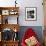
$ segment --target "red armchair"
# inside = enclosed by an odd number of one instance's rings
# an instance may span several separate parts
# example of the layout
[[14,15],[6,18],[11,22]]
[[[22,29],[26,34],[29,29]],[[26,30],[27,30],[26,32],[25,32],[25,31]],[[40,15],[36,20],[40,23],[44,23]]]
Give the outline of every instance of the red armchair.
[[[37,37],[36,33],[33,31],[33,29],[30,28],[26,30],[24,37],[22,38],[21,46],[41,46],[40,42],[38,41],[36,37]],[[28,41],[31,41],[31,40],[36,38],[36,40],[32,41],[33,42],[35,41],[36,44],[35,45],[27,45],[28,43],[31,44],[31,42],[28,42]],[[29,40],[29,39],[31,39]],[[26,41],[26,42],[25,42]],[[32,44],[33,44],[33,43]]]

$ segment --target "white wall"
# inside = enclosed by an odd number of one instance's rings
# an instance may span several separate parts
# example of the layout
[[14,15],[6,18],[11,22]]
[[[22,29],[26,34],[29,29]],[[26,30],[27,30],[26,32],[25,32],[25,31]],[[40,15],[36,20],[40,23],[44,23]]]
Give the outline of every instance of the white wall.
[[[25,26],[25,25],[28,26],[43,26],[43,11],[42,0],[22,0],[18,2],[20,2],[19,6],[20,4],[20,16],[19,20],[20,20],[20,25]],[[25,7],[37,7],[37,21],[25,21]],[[22,19],[20,19],[20,18],[21,18]]]
[[15,5],[14,1],[16,0],[0,0],[0,6],[2,7],[6,6],[4,7],[14,6]]
[[[16,1],[18,1],[19,9],[20,7],[19,12],[19,22],[20,26],[43,26],[43,19],[44,15],[43,17],[43,11],[42,0],[20,0],[22,1],[18,0]],[[37,21],[25,21],[25,7],[37,7]],[[10,1],[6,0],[0,0],[0,6],[15,6],[15,5],[14,1],[16,0],[8,0]]]

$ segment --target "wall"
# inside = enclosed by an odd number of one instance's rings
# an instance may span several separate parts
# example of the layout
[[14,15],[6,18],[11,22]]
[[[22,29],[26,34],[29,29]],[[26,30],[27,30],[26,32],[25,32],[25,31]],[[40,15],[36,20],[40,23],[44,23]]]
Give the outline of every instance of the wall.
[[[36,1],[32,0],[23,0],[25,1],[22,0],[18,2],[20,2],[19,6],[20,4],[20,16],[19,20],[20,20],[19,23],[21,26],[43,26],[43,19],[44,15],[43,17],[43,11],[42,0],[37,0],[39,1],[35,0]],[[37,21],[25,21],[25,7],[37,7]],[[21,21],[20,19],[21,18]]]
[[42,31],[42,27],[40,26],[21,26],[20,29],[19,35],[20,43],[22,39],[26,30],[29,28],[32,28],[35,33],[36,33],[38,38],[41,43],[43,42],[43,38],[42,34],[43,36]]
[[[36,1],[38,0],[33,1],[35,0],[20,0],[22,1],[18,0],[17,1],[20,9],[19,10],[19,16],[20,14],[19,18],[19,22],[20,26],[43,26],[44,22],[43,24],[43,17],[44,19],[43,13],[43,9],[42,2],[44,1],[40,0]],[[25,7],[37,7],[37,21],[25,21]],[[16,0],[9,0],[10,1],[6,0],[0,0],[0,6],[4,7],[5,5],[5,7],[10,6],[15,6],[15,5],[14,1]],[[10,19],[9,18],[9,20],[10,20]]]

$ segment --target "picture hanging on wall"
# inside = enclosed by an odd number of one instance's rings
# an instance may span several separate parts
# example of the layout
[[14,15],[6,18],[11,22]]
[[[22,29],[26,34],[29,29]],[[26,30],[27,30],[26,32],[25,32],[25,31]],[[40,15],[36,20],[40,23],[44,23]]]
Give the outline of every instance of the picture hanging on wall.
[[35,21],[37,20],[37,8],[35,7],[26,7],[25,10],[26,13],[25,18],[26,20]]

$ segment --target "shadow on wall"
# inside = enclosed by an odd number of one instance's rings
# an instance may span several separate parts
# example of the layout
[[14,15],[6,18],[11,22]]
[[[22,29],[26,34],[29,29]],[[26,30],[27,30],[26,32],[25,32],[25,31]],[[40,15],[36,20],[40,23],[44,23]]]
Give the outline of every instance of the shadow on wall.
[[22,39],[26,30],[29,28],[32,28],[36,33],[38,38],[41,43],[43,42],[43,35],[42,37],[43,34],[42,33],[43,29],[42,31],[42,26],[21,26],[20,28],[19,35],[20,43]]

